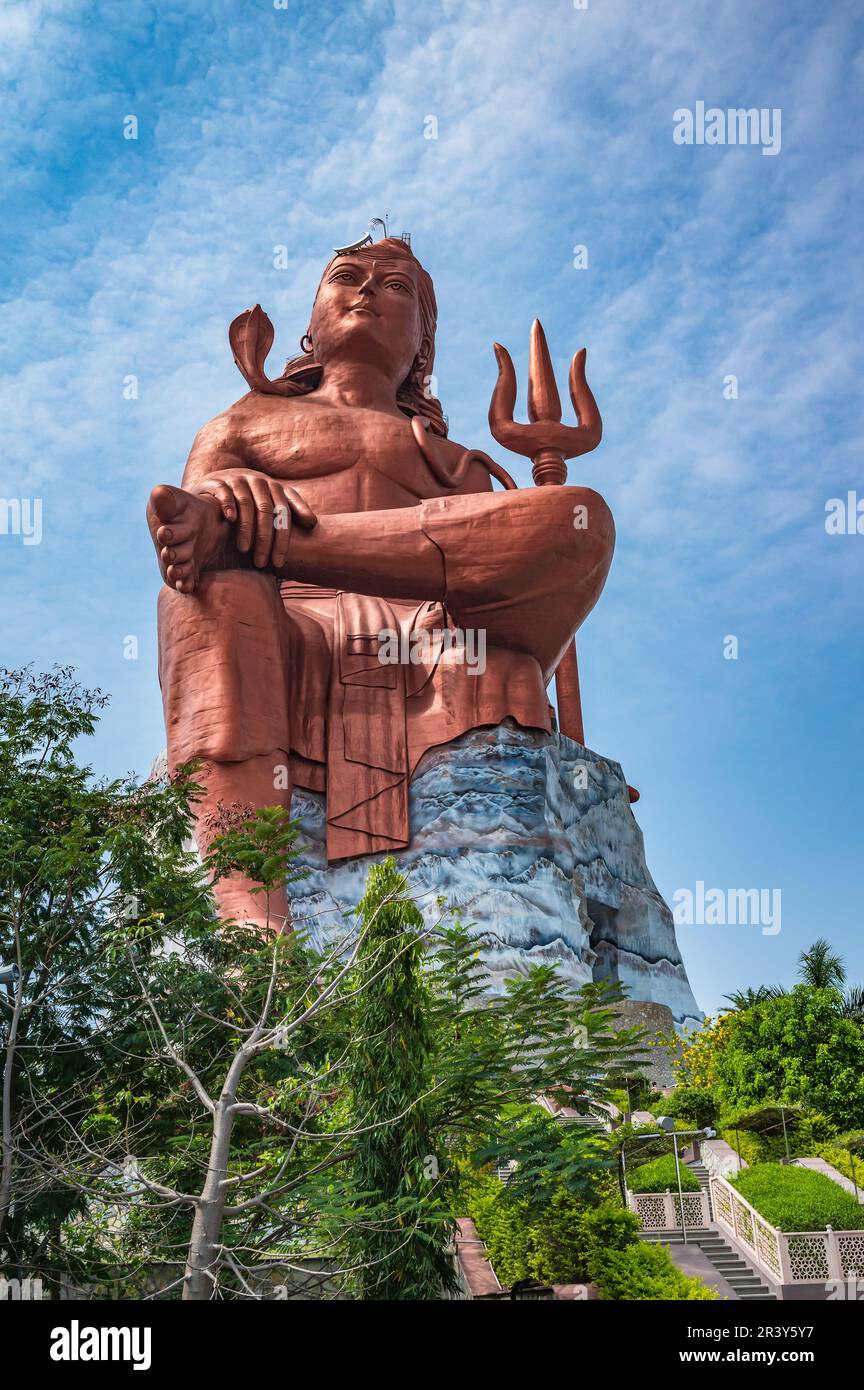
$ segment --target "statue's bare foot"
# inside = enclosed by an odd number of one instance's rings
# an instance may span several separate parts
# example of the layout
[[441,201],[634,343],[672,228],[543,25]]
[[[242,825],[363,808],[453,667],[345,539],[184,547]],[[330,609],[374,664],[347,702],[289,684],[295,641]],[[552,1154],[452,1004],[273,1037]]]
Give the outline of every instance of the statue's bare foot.
[[218,502],[208,498],[201,498],[171,485],[159,485],[152,491],[147,510],[148,523],[159,558],[160,568],[165,583],[184,594],[190,594],[194,591],[201,573],[208,568],[214,568],[229,529]]

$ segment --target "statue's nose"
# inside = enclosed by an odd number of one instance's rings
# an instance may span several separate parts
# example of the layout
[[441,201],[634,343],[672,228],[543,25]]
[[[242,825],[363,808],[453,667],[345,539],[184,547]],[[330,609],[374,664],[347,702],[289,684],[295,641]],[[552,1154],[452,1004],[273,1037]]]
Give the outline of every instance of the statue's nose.
[[359,294],[373,295],[377,293],[379,288],[376,271],[376,266],[373,262],[364,281],[359,285]]

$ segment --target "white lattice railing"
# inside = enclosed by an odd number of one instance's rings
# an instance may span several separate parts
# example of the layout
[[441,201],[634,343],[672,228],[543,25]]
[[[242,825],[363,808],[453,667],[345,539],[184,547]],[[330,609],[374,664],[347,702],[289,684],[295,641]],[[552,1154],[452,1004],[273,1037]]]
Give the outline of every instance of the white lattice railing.
[[[682,1228],[680,1194],[667,1191],[663,1193],[634,1193],[627,1191],[627,1206],[638,1215],[644,1230],[669,1231]],[[684,1225],[690,1229],[709,1227],[711,1220],[710,1204],[707,1191],[683,1193],[684,1209]]]
[[748,1166],[730,1145],[722,1140],[702,1140],[700,1145],[701,1161],[709,1175],[727,1177]]
[[723,1178],[711,1176],[710,1187],[715,1219],[719,1227],[728,1231],[748,1252],[754,1264],[774,1282],[783,1284],[822,1283],[832,1280],[864,1277],[864,1230],[836,1231],[830,1228],[815,1232],[784,1232],[774,1227]]

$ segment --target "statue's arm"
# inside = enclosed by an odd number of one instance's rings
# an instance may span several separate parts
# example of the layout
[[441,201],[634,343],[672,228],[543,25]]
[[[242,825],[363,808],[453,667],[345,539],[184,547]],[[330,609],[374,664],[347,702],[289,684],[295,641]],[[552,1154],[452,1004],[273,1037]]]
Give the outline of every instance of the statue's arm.
[[182,489],[218,504],[225,520],[234,526],[233,542],[241,556],[250,555],[256,568],[263,568],[270,564],[279,568],[286,563],[291,527],[295,521],[309,530],[316,524],[315,514],[296,490],[273,478],[250,463],[239,421],[229,411],[204,425],[196,436],[183,474]]

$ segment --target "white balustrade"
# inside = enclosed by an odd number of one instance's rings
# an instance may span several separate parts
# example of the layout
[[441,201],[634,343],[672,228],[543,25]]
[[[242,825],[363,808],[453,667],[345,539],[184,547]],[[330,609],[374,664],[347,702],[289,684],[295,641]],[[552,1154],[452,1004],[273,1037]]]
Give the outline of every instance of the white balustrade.
[[[662,1193],[634,1193],[627,1191],[627,1206],[638,1215],[644,1230],[668,1231],[681,1230],[681,1202],[678,1192],[667,1191]],[[684,1207],[684,1225],[689,1229],[709,1227],[711,1221],[710,1204],[707,1191],[683,1193]]]
[[784,1232],[773,1226],[723,1177],[712,1176],[709,1181],[716,1224],[731,1234],[747,1251],[754,1265],[775,1284],[822,1283],[864,1276],[864,1230],[838,1231]]

